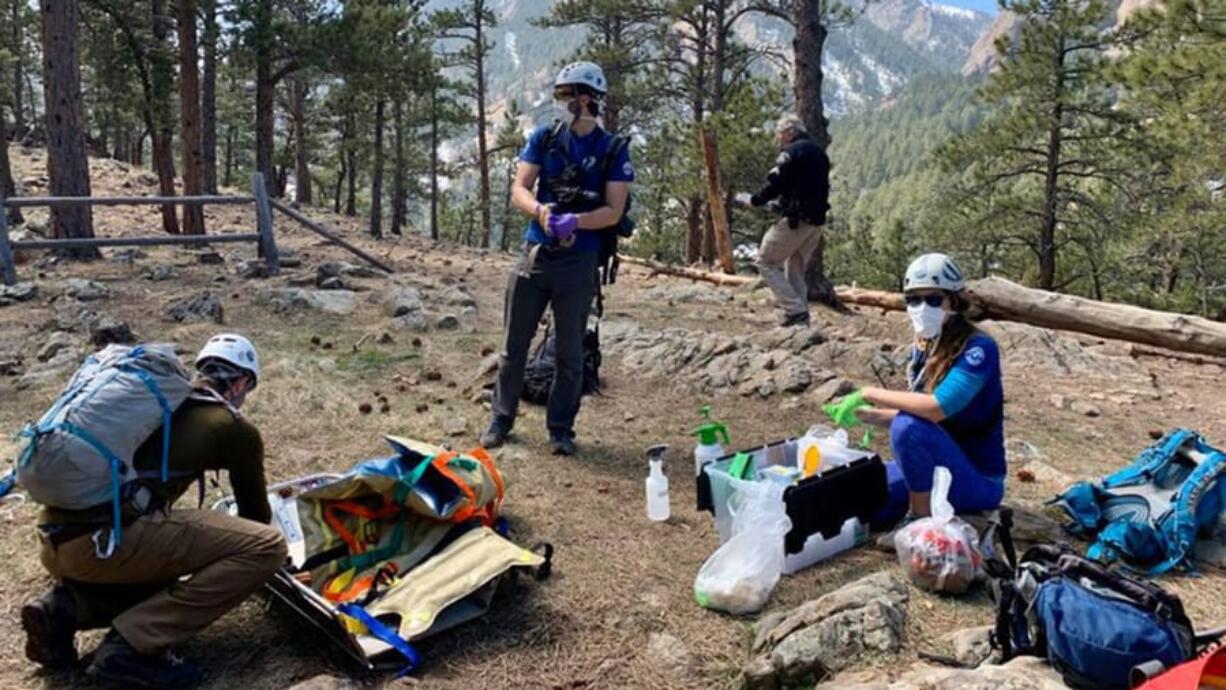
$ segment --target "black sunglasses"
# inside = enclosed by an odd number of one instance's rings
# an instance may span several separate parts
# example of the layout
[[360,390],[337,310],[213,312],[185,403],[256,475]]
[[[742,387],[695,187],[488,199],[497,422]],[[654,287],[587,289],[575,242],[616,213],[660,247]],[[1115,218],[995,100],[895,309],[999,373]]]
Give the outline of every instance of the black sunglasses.
[[904,299],[907,306],[917,306],[922,302],[931,307],[941,307],[944,301],[945,295],[938,293],[923,296],[916,294],[908,294],[904,295]]

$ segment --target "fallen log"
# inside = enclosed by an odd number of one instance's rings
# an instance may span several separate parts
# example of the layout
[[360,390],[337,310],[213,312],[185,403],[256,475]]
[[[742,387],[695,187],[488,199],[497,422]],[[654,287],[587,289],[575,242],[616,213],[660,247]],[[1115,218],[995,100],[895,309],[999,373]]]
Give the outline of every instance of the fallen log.
[[1020,322],[1046,328],[1071,331],[1165,348],[1171,350],[1215,356],[1226,356],[1226,325],[1196,316],[1157,311],[1129,305],[1096,301],[1080,297],[1053,293],[1025,287],[996,276],[969,283],[967,290],[972,301],[982,309],[985,318]]
[[[1226,358],[1226,324],[1196,316],[1152,310],[1125,304],[1104,302],[1028,288],[997,276],[969,282],[967,290],[976,318],[1017,322],[1044,328],[1074,332],[1158,347],[1173,351]],[[674,266],[651,260],[623,256],[622,261],[648,268],[655,273],[703,281],[723,286],[741,286],[753,281],[755,277],[727,275],[691,268]],[[905,310],[902,294],[842,286],[835,289],[845,303],[897,311]],[[1162,354],[1142,351],[1138,354]]]

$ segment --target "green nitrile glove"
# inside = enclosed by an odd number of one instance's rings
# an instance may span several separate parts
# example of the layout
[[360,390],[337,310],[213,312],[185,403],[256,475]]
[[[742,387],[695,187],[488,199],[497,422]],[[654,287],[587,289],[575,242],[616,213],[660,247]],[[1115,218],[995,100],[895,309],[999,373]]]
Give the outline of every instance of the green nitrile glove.
[[823,411],[830,417],[835,424],[841,427],[851,427],[861,423],[855,412],[859,409],[866,407],[871,407],[871,404],[864,400],[863,393],[858,390],[840,399],[827,404],[822,407]]

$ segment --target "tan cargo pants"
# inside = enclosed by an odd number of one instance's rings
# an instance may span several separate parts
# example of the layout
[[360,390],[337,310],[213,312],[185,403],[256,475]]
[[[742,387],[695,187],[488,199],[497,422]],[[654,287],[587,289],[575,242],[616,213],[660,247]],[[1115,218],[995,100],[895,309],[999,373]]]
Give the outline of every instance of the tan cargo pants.
[[781,219],[768,230],[761,243],[757,261],[762,278],[773,293],[777,302],[788,316],[808,312],[808,290],[804,275],[806,266],[820,240],[821,226],[800,222],[795,229],[790,228],[787,219]]
[[[84,584],[74,590],[79,605],[78,621],[109,622],[138,653],[156,654],[193,636],[262,586],[286,560],[287,548],[283,536],[274,527],[208,510],[176,510],[143,516],[124,529],[120,543],[110,559],[98,559],[90,534],[54,546],[44,537],[40,556],[43,564],[55,578]],[[133,605],[133,596],[108,596],[106,592],[128,588],[133,592],[153,592]]]

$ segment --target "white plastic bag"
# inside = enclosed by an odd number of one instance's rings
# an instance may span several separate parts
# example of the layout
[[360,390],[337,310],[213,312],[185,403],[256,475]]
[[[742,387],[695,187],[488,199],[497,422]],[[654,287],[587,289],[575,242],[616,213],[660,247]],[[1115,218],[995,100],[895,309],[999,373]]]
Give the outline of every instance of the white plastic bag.
[[734,497],[732,536],[710,556],[700,569],[694,584],[695,597],[700,605],[736,614],[753,613],[764,607],[781,575],[784,563],[784,537],[791,527],[782,498],[784,487],[768,483],[755,483],[738,490]]
[[978,548],[978,537],[973,527],[955,516],[952,505],[948,501],[948,492],[953,479],[947,467],[939,466],[935,468],[931,500],[932,517],[917,520],[898,530],[894,536],[896,552],[901,566],[914,584],[929,591],[956,594],[965,592],[973,582],[982,564],[982,557]]

